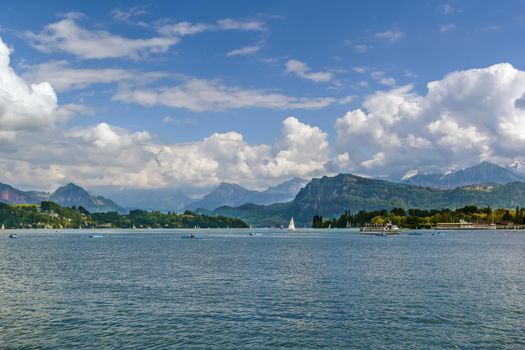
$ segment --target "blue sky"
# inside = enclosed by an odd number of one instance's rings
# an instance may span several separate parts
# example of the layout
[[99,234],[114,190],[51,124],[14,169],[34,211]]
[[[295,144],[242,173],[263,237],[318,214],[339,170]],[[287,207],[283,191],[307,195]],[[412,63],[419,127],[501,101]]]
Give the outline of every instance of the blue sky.
[[[40,176],[47,187],[71,180],[90,186],[187,188],[189,192],[203,191],[222,181],[239,182],[249,187],[262,188],[295,176],[310,177],[347,171],[377,177],[432,168],[451,169],[470,165],[485,159],[506,165],[521,160],[519,146],[525,136],[508,125],[525,123],[520,103],[524,64],[525,4],[520,1],[234,1],[150,2],[128,1],[50,2],[44,6],[38,1],[6,1],[0,14],[0,37],[9,50],[10,63],[7,67],[27,85],[48,82],[57,98],[46,118],[36,116],[41,127],[31,127],[34,110],[29,110],[34,96],[29,94],[22,110],[15,108],[0,120],[0,127],[9,136],[2,152],[5,169],[23,169],[28,178],[7,174],[2,181],[33,188],[34,176]],[[84,150],[91,156],[84,158],[67,153],[67,147]],[[52,155],[41,156],[37,151],[51,142]],[[438,80],[434,94],[428,92],[427,83]],[[14,91],[7,81],[0,90]],[[82,170],[79,163],[99,171]],[[137,163],[150,165],[148,170],[140,169]],[[515,142],[500,141],[514,138]]]

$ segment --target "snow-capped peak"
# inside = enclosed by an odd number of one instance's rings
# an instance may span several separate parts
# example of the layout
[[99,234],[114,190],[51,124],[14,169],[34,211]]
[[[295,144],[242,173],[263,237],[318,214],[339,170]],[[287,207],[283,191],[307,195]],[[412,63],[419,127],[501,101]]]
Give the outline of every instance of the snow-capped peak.
[[407,180],[414,176],[418,175],[418,171],[419,172],[417,169],[413,169],[408,171],[402,176],[401,180]]
[[525,160],[516,160],[514,161],[507,166],[517,172],[521,173],[525,173]]

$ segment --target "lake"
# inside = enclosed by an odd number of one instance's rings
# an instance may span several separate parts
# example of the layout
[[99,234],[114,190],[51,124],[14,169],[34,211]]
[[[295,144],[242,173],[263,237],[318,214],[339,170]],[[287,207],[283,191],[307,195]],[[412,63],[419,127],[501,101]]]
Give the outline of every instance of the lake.
[[[8,239],[8,230],[0,232],[0,348],[46,349],[75,348],[163,349],[168,348],[264,349],[285,348],[310,349],[516,349],[525,348],[525,234],[510,231],[484,232],[453,231],[432,235],[432,231],[422,231],[422,236],[379,237],[362,235],[346,230],[308,230],[296,232],[259,230],[191,230],[199,239],[180,239],[185,230],[120,230],[103,232],[104,238],[91,239],[88,230],[54,231],[19,231],[19,239]],[[250,231],[261,234],[249,237]]]

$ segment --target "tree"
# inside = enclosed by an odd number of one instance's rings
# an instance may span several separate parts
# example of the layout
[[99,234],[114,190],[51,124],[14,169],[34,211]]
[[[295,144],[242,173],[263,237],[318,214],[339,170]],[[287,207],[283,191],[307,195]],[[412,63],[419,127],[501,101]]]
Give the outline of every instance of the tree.
[[375,225],[383,226],[385,223],[385,219],[383,217],[379,216],[374,216],[376,217],[372,218],[371,223]]
[[522,211],[521,210],[519,207],[519,206],[516,207],[515,216],[513,222],[517,225],[519,225],[523,223]]
[[323,220],[322,216],[316,215],[314,215],[312,225],[313,228],[322,228],[323,226]]
[[406,216],[406,211],[402,208],[394,208],[391,210],[391,214],[392,213],[397,216]]
[[510,210],[505,210],[505,212],[502,218],[502,221],[510,221],[512,220],[512,216],[509,211]]

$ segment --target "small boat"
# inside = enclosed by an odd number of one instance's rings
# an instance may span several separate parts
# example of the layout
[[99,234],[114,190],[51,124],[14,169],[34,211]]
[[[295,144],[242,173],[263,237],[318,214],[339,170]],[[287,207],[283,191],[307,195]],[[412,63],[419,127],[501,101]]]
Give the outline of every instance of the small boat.
[[13,233],[9,235],[10,240],[11,239],[15,239],[18,238],[18,235]]
[[260,236],[261,234],[260,233],[256,233],[252,232],[253,233],[249,233],[249,236]]
[[180,238],[189,239],[193,239],[197,237],[193,234],[191,233],[190,233],[188,233],[188,234]]
[[103,235],[98,233],[92,233],[94,234],[90,234],[89,237],[90,238],[103,238]]
[[415,232],[409,232],[408,235],[411,236],[421,236],[422,234],[423,233]]
[[293,217],[292,217],[288,226],[288,231],[296,231],[296,229]]

